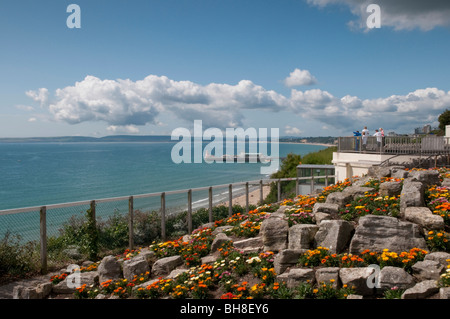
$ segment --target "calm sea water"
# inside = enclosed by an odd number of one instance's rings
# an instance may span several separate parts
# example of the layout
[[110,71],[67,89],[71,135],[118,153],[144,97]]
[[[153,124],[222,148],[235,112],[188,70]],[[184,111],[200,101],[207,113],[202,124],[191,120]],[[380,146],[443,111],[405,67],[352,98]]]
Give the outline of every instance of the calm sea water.
[[[267,178],[259,172],[262,164],[246,163],[221,163],[175,164],[171,159],[171,151],[175,143],[110,143],[26,143],[0,144],[0,210],[24,207],[133,195],[199,187]],[[0,239],[7,230],[28,237],[34,237],[38,234],[39,224],[39,215],[34,213],[19,214],[0,216]],[[303,155],[325,148],[325,146],[297,144],[284,144],[279,144],[280,158],[290,153]],[[58,228],[74,211],[69,209],[48,216],[48,223]],[[186,194],[167,196],[167,206],[179,206],[186,202]],[[135,208],[149,209],[149,205],[158,206],[160,199],[156,197],[148,200],[136,200]],[[199,205],[206,202],[207,192],[192,195],[194,201]],[[106,208],[110,211],[127,209],[127,202]],[[225,188],[221,194],[225,196]]]

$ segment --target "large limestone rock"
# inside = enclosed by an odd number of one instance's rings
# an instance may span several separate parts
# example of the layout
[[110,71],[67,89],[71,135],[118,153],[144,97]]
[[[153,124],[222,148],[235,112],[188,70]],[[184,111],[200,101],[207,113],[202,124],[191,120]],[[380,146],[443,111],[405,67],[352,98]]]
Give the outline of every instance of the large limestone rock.
[[181,256],[177,255],[175,256],[174,256],[162,258],[158,260],[153,264],[152,269],[152,274],[156,276],[167,275],[173,270],[177,267],[182,265],[183,263]]
[[439,172],[436,170],[426,170],[422,171],[411,171],[408,176],[424,184],[425,186],[440,185]]
[[293,288],[297,286],[301,283],[309,283],[313,284],[315,280],[315,274],[313,269],[307,268],[294,268],[282,274],[277,276],[277,280],[280,281],[285,282],[288,288]]
[[286,271],[287,268],[294,266],[297,264],[299,259],[301,255],[307,251],[306,249],[285,249],[276,254],[276,255],[274,259],[274,269],[277,274],[281,274]]
[[380,184],[380,187],[379,192],[381,196],[390,196],[388,197],[400,195],[402,190],[402,182],[390,181],[388,182],[384,182]]
[[109,255],[109,256],[104,257],[98,267],[99,280],[100,282],[101,283],[111,279],[113,280],[116,279],[121,278],[122,274],[122,271],[121,266],[118,260],[113,256]]
[[401,297],[401,299],[423,299],[428,297],[439,292],[439,288],[436,280],[425,280],[427,281],[422,281],[418,283],[414,286],[406,290]]
[[349,193],[341,192],[333,192],[327,196],[326,203],[329,204],[335,204],[339,206],[340,207],[342,207],[349,203],[353,200],[353,194]]
[[333,288],[338,288],[341,286],[340,281],[339,274],[340,268],[338,267],[325,267],[323,268],[318,268],[315,273],[315,278],[317,283],[325,283],[327,284],[332,283]]
[[263,221],[261,225],[260,232],[262,237],[262,241],[264,246],[264,250],[274,251],[277,252],[287,248],[288,235],[289,229],[289,225],[287,221],[282,218],[275,217],[273,218],[269,218]]
[[319,228],[317,225],[303,224],[299,224],[293,226],[289,228],[288,241],[288,249],[309,249],[314,240],[314,237]]
[[404,216],[406,220],[417,224],[427,229],[432,230],[440,230],[444,228],[444,219],[440,216],[436,214],[433,214],[431,210],[427,207],[406,207],[404,211]]
[[372,215],[368,215],[360,218],[359,223],[350,244],[350,253],[355,254],[359,254],[366,249],[380,252],[384,249],[388,249],[395,252],[409,251],[411,249],[416,247],[422,249],[427,250],[427,245],[418,225],[410,222],[405,222],[393,217]]
[[418,181],[409,178],[404,180],[404,183],[402,189],[400,200],[400,211],[403,215],[405,209],[408,207],[421,207],[425,206],[424,197],[424,191],[425,187],[424,184]]
[[438,262],[439,261],[429,260],[423,260],[425,261],[420,261],[416,263],[412,266],[413,275],[419,280],[421,281],[430,280],[439,280],[441,274],[445,272],[446,267]]
[[359,198],[357,197],[362,197],[366,194],[368,193],[372,193],[376,190],[375,189],[370,187],[356,186],[349,186],[342,191],[342,193],[351,195],[353,200]]
[[371,295],[375,293],[375,287],[373,283],[375,276],[375,269],[371,267],[357,267],[353,268],[340,268],[339,275],[343,285],[347,285],[349,287],[354,287],[356,294],[364,295]]
[[350,223],[346,221],[340,220],[324,220],[319,224],[319,229],[315,235],[315,242],[316,246],[320,246],[328,248],[332,253],[338,253],[342,252],[347,245],[351,237],[354,230],[354,226]]
[[138,276],[145,273],[150,271],[150,268],[148,263],[145,257],[141,256],[134,258],[130,260],[126,260],[123,264],[123,277],[129,281],[133,280],[135,275]]
[[215,236],[215,237],[211,245],[211,252],[215,252],[218,249],[225,243],[232,240],[224,233],[222,231]]
[[402,268],[390,266],[386,266],[381,269],[379,276],[379,288],[382,290],[387,290],[396,287],[400,289],[407,289],[413,287],[415,284],[414,278]]

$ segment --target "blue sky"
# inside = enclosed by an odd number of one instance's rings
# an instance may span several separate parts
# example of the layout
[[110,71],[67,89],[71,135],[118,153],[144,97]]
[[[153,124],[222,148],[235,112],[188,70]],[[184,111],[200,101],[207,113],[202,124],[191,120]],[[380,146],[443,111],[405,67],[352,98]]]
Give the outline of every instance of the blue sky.
[[[97,0],[45,1],[19,1],[3,1],[0,6],[0,137],[135,134],[170,134],[177,127],[191,128],[195,120],[202,120],[205,128],[247,127],[279,128],[281,135],[316,136],[350,135],[352,131],[367,125],[372,132],[379,127],[400,133],[411,133],[414,128],[427,124],[437,126],[437,116],[450,106],[450,65],[448,55],[450,51],[450,5],[443,1],[396,0],[395,5],[386,0],[359,1],[353,0],[290,0],[274,1],[238,0],[216,1],[191,0],[101,1]],[[365,22],[370,14],[364,10],[370,2],[379,4],[381,11],[381,28],[367,30]],[[66,22],[70,14],[66,10],[71,3],[80,5],[81,28],[68,28]]]

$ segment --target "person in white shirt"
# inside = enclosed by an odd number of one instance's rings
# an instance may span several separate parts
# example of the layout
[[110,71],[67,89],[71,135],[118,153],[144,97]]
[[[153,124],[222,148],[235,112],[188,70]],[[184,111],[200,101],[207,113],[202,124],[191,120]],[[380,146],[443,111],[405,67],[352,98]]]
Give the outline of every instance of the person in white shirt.
[[369,129],[368,131],[367,126],[365,126],[361,133],[362,133],[362,149],[365,150],[366,150],[367,143],[369,135]]
[[375,134],[372,136],[375,136],[377,140],[378,149],[381,149],[382,138],[382,134],[379,130],[375,130]]

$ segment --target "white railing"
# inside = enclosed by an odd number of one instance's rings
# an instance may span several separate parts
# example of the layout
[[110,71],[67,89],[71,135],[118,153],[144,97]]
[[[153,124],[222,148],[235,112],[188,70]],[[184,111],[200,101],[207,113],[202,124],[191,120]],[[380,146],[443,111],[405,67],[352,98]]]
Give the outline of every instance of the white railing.
[[334,180],[335,175],[298,177],[273,179],[257,180],[242,182],[187,189],[173,190],[169,191],[126,196],[74,202],[47,205],[3,210],[0,210],[0,216],[26,213],[39,212],[40,222],[39,230],[41,273],[47,273],[48,254],[47,253],[47,216],[49,211],[64,208],[68,208],[80,206],[89,207],[95,219],[96,207],[98,204],[111,202],[124,201],[128,201],[128,211],[129,217],[128,221],[129,237],[129,248],[133,250],[134,244],[133,239],[134,235],[133,226],[133,221],[134,203],[136,199],[154,197],[159,197],[161,202],[160,208],[161,220],[161,236],[162,240],[166,240],[166,196],[176,194],[187,194],[187,223],[188,233],[192,233],[192,193],[198,191],[208,191],[209,222],[213,222],[213,217],[212,213],[213,205],[213,190],[223,188],[228,188],[228,215],[232,216],[233,194],[233,187],[238,186],[245,186],[245,190],[246,202],[245,200],[246,213],[249,213],[249,190],[251,186],[259,186],[260,202],[264,201],[263,192],[263,187],[275,182],[277,185],[277,196],[278,202],[281,201],[281,182],[296,181],[296,195],[299,195],[299,181],[306,180],[311,180],[310,184],[312,194],[318,179],[325,179],[325,186],[327,186],[329,178]]

